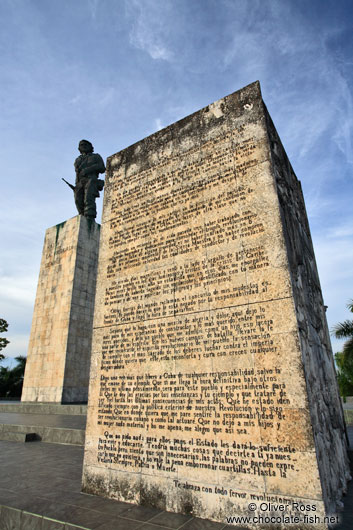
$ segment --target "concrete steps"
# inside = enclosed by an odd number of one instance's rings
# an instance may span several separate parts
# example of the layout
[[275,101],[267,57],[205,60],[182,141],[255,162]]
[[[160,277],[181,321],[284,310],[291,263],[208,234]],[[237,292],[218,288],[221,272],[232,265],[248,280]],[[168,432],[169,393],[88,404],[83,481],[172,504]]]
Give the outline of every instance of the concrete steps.
[[81,415],[87,415],[87,404],[67,404],[45,403],[36,403],[14,402],[0,402],[0,413],[9,413],[32,414],[48,414]]
[[19,402],[15,403],[0,403],[0,440],[6,441],[23,442],[38,440],[47,443],[77,445],[84,446],[87,405],[65,405],[49,403],[23,403]]
[[344,409],[344,415],[347,427],[348,426],[353,426],[353,409]]
[[18,432],[10,430],[2,433],[0,431],[0,440],[4,441],[25,442],[37,441],[38,439],[37,434],[32,432]]
[[[47,443],[78,445],[83,446],[85,438],[85,430],[81,429],[75,429],[38,425],[30,425],[0,424],[0,440],[9,441],[19,441],[23,442],[30,441],[41,441]],[[32,439],[26,439],[27,436]]]

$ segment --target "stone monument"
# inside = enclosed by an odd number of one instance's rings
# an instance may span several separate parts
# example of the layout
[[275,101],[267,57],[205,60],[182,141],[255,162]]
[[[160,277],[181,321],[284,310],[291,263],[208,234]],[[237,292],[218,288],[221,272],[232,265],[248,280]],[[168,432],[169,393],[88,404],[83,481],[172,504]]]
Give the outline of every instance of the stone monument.
[[[327,515],[335,512],[349,477],[345,427],[337,386],[321,291],[301,188],[261,97],[258,81],[230,95],[108,158],[95,309],[83,483],[85,492],[222,522],[232,515],[249,515],[250,521],[239,526],[256,527],[256,517],[264,516],[282,505],[288,515],[302,517],[300,528],[327,528]],[[303,519],[315,515],[315,520]]]
[[75,202],[80,215],[46,230],[31,332],[21,401],[30,402],[81,403],[87,402],[94,304],[99,245],[100,225],[95,222],[96,212],[95,201],[104,185],[104,181],[98,179],[98,174],[105,172],[105,165],[100,155],[93,152],[93,145],[88,140],[81,140],[79,144],[80,156],[75,160],[76,182],[74,187],[67,182],[74,192]]
[[28,401],[64,403],[87,402],[94,303],[99,244],[100,225],[82,216],[78,216],[46,230],[45,238],[33,317],[22,395],[21,401]]

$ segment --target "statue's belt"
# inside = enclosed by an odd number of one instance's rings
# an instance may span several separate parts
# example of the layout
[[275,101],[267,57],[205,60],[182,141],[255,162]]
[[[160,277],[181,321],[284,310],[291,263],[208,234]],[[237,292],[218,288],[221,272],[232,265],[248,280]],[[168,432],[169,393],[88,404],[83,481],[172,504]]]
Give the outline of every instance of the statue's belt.
[[86,176],[80,177],[79,178],[76,184],[78,186],[82,183],[84,184],[91,180],[95,180],[95,182],[97,186],[98,191],[102,191],[104,187],[104,180],[100,179],[95,175],[90,176],[90,175]]
[[96,179],[98,180],[98,179],[97,175],[93,173],[93,174],[86,175],[84,176],[80,176],[78,180],[80,181],[84,180],[84,181]]

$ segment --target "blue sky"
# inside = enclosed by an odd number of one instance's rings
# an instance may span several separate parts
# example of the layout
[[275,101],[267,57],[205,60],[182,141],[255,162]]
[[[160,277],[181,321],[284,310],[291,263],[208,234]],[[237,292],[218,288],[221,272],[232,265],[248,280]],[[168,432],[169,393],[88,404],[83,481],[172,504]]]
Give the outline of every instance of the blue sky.
[[[88,138],[104,159],[163,127],[256,80],[260,80],[263,96],[298,178],[302,183],[328,316],[330,326],[351,316],[344,304],[353,296],[353,148],[352,143],[353,121],[352,89],[353,71],[353,4],[350,0],[63,0],[0,0],[0,73],[2,195],[0,217],[1,245],[0,276],[0,316],[9,322],[8,339],[12,342],[3,353],[10,357],[26,354],[45,229],[76,215],[71,192],[60,179],[74,180],[73,164],[79,139]],[[338,351],[342,343],[333,340],[333,351]]]

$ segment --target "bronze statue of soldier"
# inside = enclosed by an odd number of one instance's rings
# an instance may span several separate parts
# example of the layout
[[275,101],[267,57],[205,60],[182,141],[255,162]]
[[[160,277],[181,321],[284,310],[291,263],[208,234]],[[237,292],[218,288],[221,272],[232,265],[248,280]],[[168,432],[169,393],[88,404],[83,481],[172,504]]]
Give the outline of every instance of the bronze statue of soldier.
[[80,140],[78,148],[81,154],[76,159],[74,165],[76,173],[76,179],[75,186],[73,186],[63,179],[74,191],[75,203],[79,214],[93,220],[96,218],[97,213],[95,201],[99,196],[99,192],[103,190],[104,185],[104,181],[98,178],[99,173],[104,173],[106,169],[102,158],[98,153],[94,153],[93,145],[88,140]]

